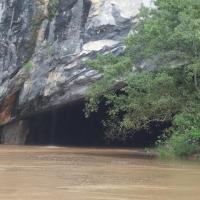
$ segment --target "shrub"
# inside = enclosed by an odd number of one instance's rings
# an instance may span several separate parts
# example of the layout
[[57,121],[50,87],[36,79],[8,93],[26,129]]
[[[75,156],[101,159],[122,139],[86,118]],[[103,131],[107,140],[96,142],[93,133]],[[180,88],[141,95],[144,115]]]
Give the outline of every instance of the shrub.
[[32,62],[30,61],[26,63],[23,65],[23,68],[27,70],[31,70],[33,66]]
[[159,151],[165,150],[166,153],[170,153],[175,155],[173,156],[184,157],[188,157],[200,153],[200,127],[199,114],[200,114],[197,110],[197,113],[185,113],[185,112],[175,116],[175,119],[174,119],[172,128],[168,130],[168,133],[172,136],[165,142],[164,147],[162,143],[159,148]]
[[58,14],[58,12],[59,0],[49,0],[48,9],[49,14],[49,18],[51,19],[57,16]]

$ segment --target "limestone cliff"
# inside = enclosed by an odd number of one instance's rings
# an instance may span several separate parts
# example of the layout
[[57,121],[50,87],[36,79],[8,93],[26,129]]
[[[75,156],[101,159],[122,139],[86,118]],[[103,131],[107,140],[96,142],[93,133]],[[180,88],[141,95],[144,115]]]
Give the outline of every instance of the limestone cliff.
[[29,115],[51,109],[84,98],[86,90],[91,83],[100,78],[100,74],[86,66],[85,61],[89,58],[93,58],[98,51],[104,53],[110,51],[119,54],[123,51],[123,40],[127,35],[131,29],[133,20],[137,13],[142,3],[148,6],[151,4],[151,0],[0,0],[0,126],[19,118],[24,118]]

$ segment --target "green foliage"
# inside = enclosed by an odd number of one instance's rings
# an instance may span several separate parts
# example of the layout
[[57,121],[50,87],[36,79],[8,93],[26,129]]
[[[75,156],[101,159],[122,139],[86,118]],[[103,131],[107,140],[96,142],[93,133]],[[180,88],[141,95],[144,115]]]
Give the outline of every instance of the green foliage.
[[127,74],[130,70],[131,62],[129,57],[122,56],[120,57],[116,57],[111,54],[110,54],[102,56],[103,55],[97,55],[97,59],[88,61],[89,66],[90,66],[95,69],[100,71],[100,72],[104,73],[104,77],[96,84],[93,85],[88,92],[88,96],[87,100],[88,102],[86,105],[86,116],[89,116],[91,112],[94,112],[98,110],[99,103],[101,102],[102,98],[104,98],[103,95],[108,95],[113,93],[113,85],[117,82],[122,81],[127,71]]
[[33,66],[32,62],[30,61],[26,63],[23,65],[23,68],[27,70],[31,70]]
[[[160,146],[159,151],[163,158],[170,155],[179,156],[187,156],[199,153],[200,128],[199,120],[200,112],[199,106],[200,91],[199,87],[200,81],[200,14],[200,1],[196,0],[155,0],[156,8],[152,9],[143,7],[139,13],[137,22],[132,32],[125,41],[126,49],[123,56],[115,56],[111,54],[105,55],[98,55],[96,59],[88,62],[89,66],[100,71],[104,77],[91,87],[88,92],[86,107],[86,115],[97,111],[101,102],[105,102],[108,112],[104,124],[107,128],[107,134],[109,138],[121,137],[123,140],[128,134],[132,134],[137,130],[149,129],[152,123],[174,122],[172,126],[166,133],[166,137],[159,142]],[[141,64],[149,59],[154,63],[154,70],[146,71],[141,68]]]
[[172,150],[173,148],[173,153],[175,156],[182,157],[187,157],[192,155],[197,154],[200,152],[200,115],[199,108],[196,108],[195,114],[194,112],[184,112],[179,114],[175,116],[172,127],[169,131],[172,136],[170,138],[167,142],[166,146],[169,146]]
[[45,50],[45,56],[47,59],[51,57],[53,54],[53,44],[51,42],[47,42],[44,48],[45,48],[44,52]]
[[200,25],[200,15],[199,11],[200,5],[200,1],[194,0],[159,0],[155,1],[157,8],[152,10],[143,7],[138,18],[139,22],[137,23],[136,28],[126,42],[128,52],[132,58],[135,63],[139,62],[144,59],[159,54],[161,61],[165,60],[168,61],[169,59],[176,58],[187,60],[188,62],[192,62],[194,60],[199,57],[200,47],[200,37],[199,33]]
[[175,115],[174,119],[173,120],[172,127],[166,131],[166,133],[165,138],[161,139],[158,143],[159,147],[158,146],[158,151],[161,157],[163,157],[163,151],[165,155],[168,154],[174,157],[188,157],[194,155],[196,155],[197,158],[200,153],[200,99],[200,94],[198,90],[197,92],[190,94],[190,97],[188,97],[188,100],[180,113]]
[[[142,128],[148,128],[151,122],[162,122],[170,120],[179,107],[179,100],[174,98],[177,93],[177,89],[175,83],[174,78],[170,76],[164,72],[150,73],[152,72],[143,72],[135,75],[130,75],[127,79],[127,85],[123,88],[124,94],[114,98],[112,104],[113,104],[111,113],[117,115],[121,112],[125,113],[122,120],[121,125],[127,129],[131,129],[138,130]],[[119,110],[121,103],[123,101],[123,107]]]
[[58,14],[58,12],[59,0],[49,0],[48,9],[49,14],[49,18],[51,19],[57,16]]

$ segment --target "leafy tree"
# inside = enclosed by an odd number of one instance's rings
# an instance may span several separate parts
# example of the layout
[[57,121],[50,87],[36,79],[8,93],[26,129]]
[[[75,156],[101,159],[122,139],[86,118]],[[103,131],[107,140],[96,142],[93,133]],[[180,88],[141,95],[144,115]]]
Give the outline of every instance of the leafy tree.
[[[88,62],[91,67],[98,70],[103,74],[103,78],[91,87],[88,92],[86,107],[86,115],[97,111],[100,103],[103,99],[108,108],[108,115],[104,122],[108,129],[108,133],[113,137],[117,135],[123,138],[128,134],[140,129],[147,129],[155,122],[160,122],[173,121],[173,127],[169,130],[172,142],[177,135],[185,142],[188,135],[194,134],[196,138],[200,130],[199,124],[193,130],[192,126],[193,118],[198,121],[200,114],[200,110],[197,109],[199,100],[200,68],[200,1],[196,0],[155,0],[155,8],[151,9],[143,7],[138,15],[136,24],[135,24],[131,33],[125,42],[126,48],[124,55],[115,57],[113,54],[103,55],[98,55],[96,59]],[[142,69],[150,60],[153,65],[151,71]],[[184,132],[181,128],[181,123],[191,122],[188,127],[184,126]],[[182,122],[177,123],[177,119],[182,119]],[[185,138],[183,139],[181,132]]]

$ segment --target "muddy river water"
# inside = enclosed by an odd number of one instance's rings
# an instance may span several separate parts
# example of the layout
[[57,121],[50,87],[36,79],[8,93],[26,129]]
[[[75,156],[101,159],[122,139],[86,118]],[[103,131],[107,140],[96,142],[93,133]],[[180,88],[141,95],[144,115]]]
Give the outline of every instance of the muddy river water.
[[64,148],[58,147],[34,147],[0,146],[0,200],[200,200],[200,163],[181,161],[160,161],[155,159],[151,159],[137,155],[138,150],[130,149],[109,149],[87,148],[78,148],[70,147]]

